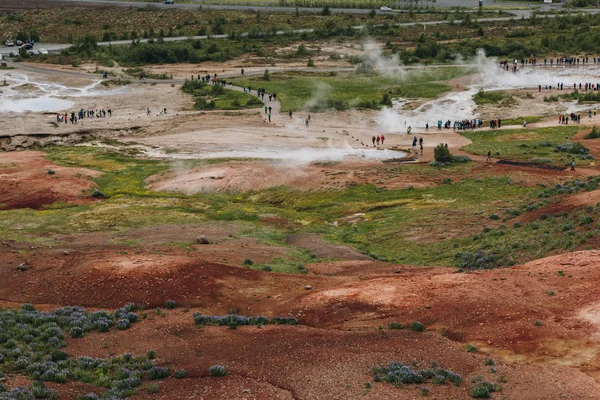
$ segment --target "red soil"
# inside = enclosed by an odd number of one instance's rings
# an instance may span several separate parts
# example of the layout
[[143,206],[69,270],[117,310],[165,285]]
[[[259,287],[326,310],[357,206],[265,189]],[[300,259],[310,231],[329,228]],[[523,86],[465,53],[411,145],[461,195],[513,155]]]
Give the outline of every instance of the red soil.
[[[94,184],[89,178],[99,176],[100,172],[81,168],[71,168],[59,166],[46,159],[44,153],[27,151],[25,152],[10,152],[0,153],[0,210],[4,209],[23,208],[40,209],[46,206],[57,202],[77,204],[88,204],[96,200],[89,196]],[[54,175],[49,174],[48,170],[54,170]]]

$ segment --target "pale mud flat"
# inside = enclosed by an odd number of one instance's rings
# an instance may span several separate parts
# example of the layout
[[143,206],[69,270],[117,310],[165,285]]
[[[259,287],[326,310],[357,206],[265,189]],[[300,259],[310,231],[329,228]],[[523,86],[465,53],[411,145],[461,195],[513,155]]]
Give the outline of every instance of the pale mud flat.
[[[124,86],[102,86],[100,75],[92,75],[87,80],[85,76],[75,77],[54,72],[45,73],[14,70],[10,70],[0,76],[1,80],[6,74],[8,87],[3,89],[0,98],[0,121],[1,126],[11,127],[3,132],[10,136],[44,133],[57,135],[85,130],[126,130],[135,126],[142,127],[160,125],[175,114],[191,106],[191,99],[180,91],[178,86],[137,83]],[[100,118],[86,118],[74,124],[68,123],[55,126],[57,113],[68,113],[82,109],[89,110],[112,109],[112,117]],[[166,107],[168,112],[167,117],[158,116],[159,110]],[[151,116],[146,115],[147,106],[151,111]]]

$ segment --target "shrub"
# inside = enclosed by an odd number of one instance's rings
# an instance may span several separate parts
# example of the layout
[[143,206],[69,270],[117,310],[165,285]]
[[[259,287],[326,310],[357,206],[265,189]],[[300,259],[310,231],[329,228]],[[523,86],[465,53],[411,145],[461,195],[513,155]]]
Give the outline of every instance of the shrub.
[[471,397],[476,398],[490,398],[492,392],[498,392],[502,390],[501,386],[496,384],[496,385],[490,382],[483,381],[475,385],[471,390]]
[[444,163],[448,163],[452,161],[452,157],[447,145],[440,143],[434,149],[434,157],[435,161]]
[[478,348],[471,344],[467,344],[465,347],[465,350],[470,353],[473,353],[478,351]]
[[585,139],[595,139],[600,138],[600,133],[596,127],[596,125],[594,125],[591,132],[585,135],[584,138]]
[[449,370],[441,369],[434,365],[431,369],[415,370],[412,366],[397,362],[392,363],[373,369],[373,375],[374,381],[378,382],[383,381],[391,383],[395,385],[406,384],[416,384],[423,383],[430,379],[432,383],[439,384],[443,384],[448,381],[453,383],[458,387],[462,382],[462,377]]
[[254,264],[254,262],[250,259],[245,259],[243,263],[243,265],[249,266]]
[[173,300],[167,300],[165,304],[165,308],[168,309],[175,309],[176,307],[176,302]]
[[35,400],[35,396],[31,392],[26,389],[22,387],[16,387],[0,395],[0,399],[13,400]]
[[117,324],[117,329],[120,330],[126,330],[130,328],[131,324],[129,320],[127,319],[120,319]]
[[485,360],[484,364],[488,366],[493,366],[495,365],[495,361],[491,358],[489,358]]
[[[499,262],[495,254],[491,253],[487,251],[480,251],[473,253],[469,251],[455,253],[455,257],[458,261],[458,267],[464,269],[469,270],[493,269]],[[498,233],[504,233],[501,231],[495,231]]]
[[186,373],[185,370],[181,369],[180,370],[176,370],[174,374],[175,378],[180,379],[184,378],[186,377]]
[[167,378],[169,375],[169,369],[165,367],[159,367],[153,366],[148,370],[147,375],[148,379],[153,380],[157,380]]
[[35,307],[31,304],[27,303],[22,305],[22,310],[25,311],[35,311]]
[[72,338],[82,338],[84,333],[82,328],[78,326],[76,326],[70,329],[70,333]]
[[99,397],[97,394],[90,392],[91,393],[82,394],[77,397],[77,400],[101,400],[102,398],[103,397]]
[[154,394],[154,393],[158,393],[160,391],[160,387],[158,383],[151,383],[153,384],[148,384],[146,388],[148,392]]
[[424,331],[424,327],[422,323],[417,321],[416,322],[412,322],[409,326],[409,329],[416,332],[422,332]]
[[555,147],[555,152],[565,152],[571,154],[587,154],[589,151],[584,145],[579,142],[570,142],[572,143],[560,144]]
[[58,393],[56,390],[47,388],[44,383],[45,382],[39,381],[33,381],[30,386],[29,389],[33,395],[37,399],[58,399]]
[[156,355],[156,352],[153,350],[148,350],[146,354],[148,359],[151,360],[155,359]]
[[472,161],[470,157],[463,155],[453,155],[451,158],[451,162],[454,163],[467,163]]
[[495,214],[492,214],[488,217],[492,220],[498,220],[500,219],[499,215]]
[[393,322],[388,325],[389,329],[393,330],[397,330],[402,329],[402,324],[397,322]]
[[553,163],[554,161],[553,159],[542,157],[536,157],[529,160],[530,163],[535,164],[544,164]]
[[223,365],[214,365],[209,368],[209,372],[210,376],[215,377],[223,377],[227,375],[228,373],[226,369]]
[[261,270],[267,272],[271,272],[274,270],[268,265],[266,265],[262,267]]

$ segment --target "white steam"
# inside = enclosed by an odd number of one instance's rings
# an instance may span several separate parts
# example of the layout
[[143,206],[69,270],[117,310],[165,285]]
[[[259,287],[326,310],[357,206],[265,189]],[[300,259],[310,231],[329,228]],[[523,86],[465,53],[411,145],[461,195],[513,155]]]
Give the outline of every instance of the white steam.
[[[552,86],[555,91],[559,83],[563,83],[565,90],[573,87],[573,83],[580,83],[590,82],[595,84],[600,81],[600,68],[594,65],[583,68],[565,67],[541,68],[539,64],[543,65],[543,60],[538,60],[538,67],[521,69],[519,61],[518,72],[514,73],[511,68],[507,71],[500,68],[500,60],[486,57],[484,50],[479,50],[476,56],[469,60],[459,60],[459,64],[465,67],[472,67],[475,72],[471,80],[467,85],[467,89],[459,92],[451,92],[438,99],[428,101],[413,110],[403,110],[402,106],[407,102],[398,102],[391,108],[385,108],[374,118],[379,132],[405,134],[408,126],[413,128],[423,130],[428,123],[430,129],[435,129],[439,120],[443,122],[478,118],[472,96],[480,90],[490,91],[497,90],[533,89],[541,85],[543,91],[546,86]],[[411,70],[409,76],[413,74],[428,74],[425,68]]]

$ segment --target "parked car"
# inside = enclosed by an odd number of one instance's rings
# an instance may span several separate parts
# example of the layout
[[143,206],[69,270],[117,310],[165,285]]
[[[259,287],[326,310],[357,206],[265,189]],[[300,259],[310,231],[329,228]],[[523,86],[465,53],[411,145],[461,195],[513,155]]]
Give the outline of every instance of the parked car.
[[174,0],[164,0],[163,3],[166,4],[174,4]]
[[14,46],[14,42],[13,41],[9,39],[9,41],[8,39],[5,43],[5,45],[8,47],[12,47]]
[[392,12],[392,9],[390,7],[382,6],[380,9],[381,12]]
[[45,49],[42,49],[38,50],[38,53],[41,55],[47,55],[49,54],[47,50]]

